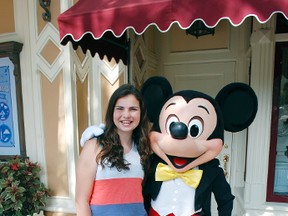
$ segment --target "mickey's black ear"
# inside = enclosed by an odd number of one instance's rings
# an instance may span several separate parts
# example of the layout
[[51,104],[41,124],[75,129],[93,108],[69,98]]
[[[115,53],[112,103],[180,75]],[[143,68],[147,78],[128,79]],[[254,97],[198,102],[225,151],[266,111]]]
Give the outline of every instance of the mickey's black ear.
[[173,93],[172,88],[169,82],[166,78],[158,76],[153,76],[146,80],[143,85],[141,89],[141,92],[143,96],[144,100],[144,102],[147,108],[147,112],[149,120],[154,123],[154,121],[158,119],[158,116],[164,102],[166,98],[168,98]]
[[224,129],[231,132],[237,132],[242,130],[248,127],[253,121],[256,115],[258,107],[258,103],[256,94],[250,86],[246,84],[242,83],[231,83],[223,88],[217,95],[215,99],[218,103],[222,112],[224,120]]

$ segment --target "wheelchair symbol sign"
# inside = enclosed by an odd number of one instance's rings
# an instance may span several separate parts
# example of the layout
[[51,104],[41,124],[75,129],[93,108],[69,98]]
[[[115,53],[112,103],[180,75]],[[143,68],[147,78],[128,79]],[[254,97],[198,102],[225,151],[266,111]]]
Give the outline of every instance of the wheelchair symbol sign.
[[12,136],[12,134],[11,129],[6,125],[4,124],[0,126],[0,140],[2,143],[6,143],[10,141]]
[[6,103],[2,102],[0,102],[0,120],[4,121],[9,117],[10,111],[9,107]]

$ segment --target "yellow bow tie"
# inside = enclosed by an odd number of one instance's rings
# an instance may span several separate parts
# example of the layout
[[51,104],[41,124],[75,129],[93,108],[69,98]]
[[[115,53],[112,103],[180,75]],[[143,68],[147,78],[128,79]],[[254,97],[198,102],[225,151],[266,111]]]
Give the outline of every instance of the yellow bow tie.
[[171,180],[176,178],[180,178],[188,185],[196,189],[198,186],[202,177],[203,171],[204,170],[189,170],[185,172],[181,173],[179,173],[175,171],[167,165],[163,164],[164,163],[159,163],[157,166],[156,170],[155,179],[157,181],[166,181]]

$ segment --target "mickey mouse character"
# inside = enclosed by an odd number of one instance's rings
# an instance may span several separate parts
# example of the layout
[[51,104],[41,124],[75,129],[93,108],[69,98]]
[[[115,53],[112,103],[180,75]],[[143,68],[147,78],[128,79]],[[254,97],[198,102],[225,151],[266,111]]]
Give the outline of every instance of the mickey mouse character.
[[257,98],[253,90],[247,85],[243,83],[233,83],[226,86],[218,93],[215,99],[203,93],[192,90],[185,90],[174,93],[168,80],[163,77],[151,77],[144,84],[141,90],[146,104],[149,118],[153,125],[152,131],[149,138],[153,152],[151,156],[151,168],[147,173],[143,189],[147,209],[150,216],[159,215],[179,215],[183,216],[196,215],[211,215],[211,194],[213,193],[218,206],[218,212],[220,216],[231,215],[233,207],[234,196],[232,195],[230,186],[227,182],[222,168],[221,168],[217,157],[222,149],[224,137],[224,130],[232,132],[238,132],[248,127],[254,120],[257,110]]

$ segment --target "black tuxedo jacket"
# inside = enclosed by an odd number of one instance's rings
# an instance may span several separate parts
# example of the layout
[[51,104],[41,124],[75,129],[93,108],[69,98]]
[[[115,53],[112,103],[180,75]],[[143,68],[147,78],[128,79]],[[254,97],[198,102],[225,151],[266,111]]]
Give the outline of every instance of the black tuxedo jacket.
[[[218,210],[219,216],[231,216],[232,213],[234,196],[232,195],[230,186],[226,180],[223,170],[219,165],[219,159],[213,159],[213,160],[199,166],[199,170],[203,170],[203,175],[199,185],[196,190],[195,197],[195,210],[198,210],[202,208],[200,215],[211,216],[211,194],[213,193],[218,206]],[[157,197],[161,188],[162,182],[160,181],[155,181],[155,174],[156,168],[159,162],[166,164],[165,162],[155,154],[152,154],[151,159],[151,165],[150,170],[146,172],[146,177],[144,181],[143,189],[143,193],[144,197],[146,210],[148,211],[150,207],[150,203],[151,199],[155,200]],[[193,203],[190,204],[193,205]]]

